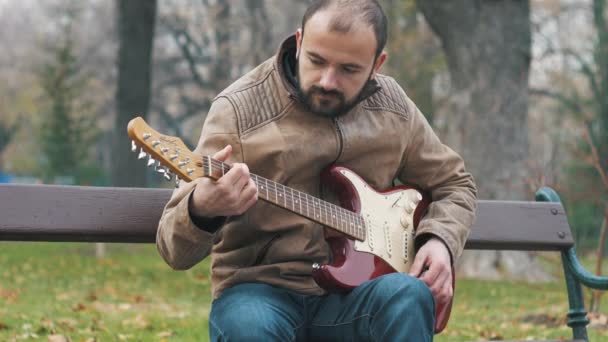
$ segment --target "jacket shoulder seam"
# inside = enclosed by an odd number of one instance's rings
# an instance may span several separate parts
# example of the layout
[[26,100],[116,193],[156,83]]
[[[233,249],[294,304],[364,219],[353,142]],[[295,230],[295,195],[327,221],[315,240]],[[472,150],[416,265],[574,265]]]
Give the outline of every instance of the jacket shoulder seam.
[[237,116],[239,135],[245,134],[279,117],[290,103],[280,96],[278,90],[280,85],[276,84],[279,80],[272,76],[277,70],[273,67],[259,80],[242,88],[218,95],[218,97],[224,97],[230,101],[234,108]]
[[374,94],[364,101],[363,107],[368,110],[373,111],[385,111],[400,115],[406,119],[409,119],[412,110],[409,107],[407,96],[405,93],[393,78],[388,76],[378,74],[376,78],[381,88]]

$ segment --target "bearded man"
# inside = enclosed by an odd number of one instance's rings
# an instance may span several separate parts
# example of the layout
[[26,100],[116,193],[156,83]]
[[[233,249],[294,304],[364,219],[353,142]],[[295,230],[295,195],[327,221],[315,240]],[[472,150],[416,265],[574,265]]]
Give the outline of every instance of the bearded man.
[[[433,339],[436,303],[446,303],[452,299],[452,265],[462,252],[476,209],[476,188],[459,155],[441,143],[422,114],[394,79],[377,73],[386,60],[387,20],[378,2],[370,0],[316,0],[305,11],[300,29],[281,44],[277,54],[242,77],[218,95],[210,108],[195,152],[229,164],[231,169],[218,179],[203,178],[181,183],[166,206],[159,224],[157,246],[162,256],[173,269],[188,269],[210,255],[213,299],[209,321],[211,341],[255,341],[332,340],[429,341]],[[395,180],[416,185],[429,193],[432,201],[415,234],[415,259],[408,272],[390,273],[365,282],[347,293],[332,293],[319,286],[313,278],[313,264],[328,264],[333,257],[321,224],[257,199],[260,192],[269,190],[253,180],[252,173],[315,197],[321,197],[320,176],[324,169],[337,163],[353,171],[371,187],[380,190],[390,188]]]

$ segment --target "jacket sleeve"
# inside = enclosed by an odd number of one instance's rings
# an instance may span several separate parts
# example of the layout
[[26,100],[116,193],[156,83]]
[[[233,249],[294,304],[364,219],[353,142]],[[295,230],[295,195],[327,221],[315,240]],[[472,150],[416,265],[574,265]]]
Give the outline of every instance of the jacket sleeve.
[[[168,265],[177,270],[189,269],[210,254],[215,236],[219,230],[214,233],[208,231],[214,231],[214,227],[199,227],[193,222],[189,212],[188,205],[189,199],[197,183],[197,179],[188,183],[182,180],[179,187],[175,189],[162,214],[157,231],[156,244],[158,251]],[[231,103],[226,98],[220,97],[213,102],[206,118],[199,141],[193,153],[201,156],[212,155],[229,144],[233,146],[233,153],[226,163],[242,162],[242,151],[238,132],[236,115]]]
[[430,193],[432,201],[426,215],[421,221],[416,232],[416,248],[418,248],[433,235],[441,239],[447,246],[452,258],[453,264],[461,254],[475,217],[477,204],[476,198],[477,192],[472,174],[466,172],[463,159],[454,151],[440,141],[424,116],[408,97],[407,102],[410,114],[409,127],[410,140],[407,146],[399,176],[400,182],[416,184]]

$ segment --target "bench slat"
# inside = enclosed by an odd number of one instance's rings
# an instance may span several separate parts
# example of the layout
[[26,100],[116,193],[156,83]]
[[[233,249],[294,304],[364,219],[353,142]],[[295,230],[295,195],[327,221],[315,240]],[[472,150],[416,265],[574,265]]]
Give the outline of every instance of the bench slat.
[[[0,240],[21,241],[113,242],[154,242],[158,222],[164,206],[171,194],[172,189],[118,188],[8,184],[0,184]],[[467,249],[556,250],[566,249],[574,244],[563,207],[558,203],[551,203],[479,200],[477,219],[466,245]]]
[[567,219],[565,211],[561,203],[513,201],[482,201],[478,203],[477,217],[465,248],[470,249],[529,250],[559,250],[566,249],[574,245],[574,240]]

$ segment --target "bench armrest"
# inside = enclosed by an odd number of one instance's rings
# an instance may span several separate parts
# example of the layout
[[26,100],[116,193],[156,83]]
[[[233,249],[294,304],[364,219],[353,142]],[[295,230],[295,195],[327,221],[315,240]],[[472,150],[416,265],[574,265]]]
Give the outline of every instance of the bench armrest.
[[[564,258],[564,262],[575,278],[580,282],[589,288],[603,290],[608,290],[608,277],[603,277],[597,276],[588,271],[584,267],[579,261],[577,257],[575,247],[571,247],[567,250],[562,252]],[[544,187],[537,191],[536,196],[536,201],[547,202],[562,202],[559,196],[552,188]]]
[[576,251],[574,247],[572,247],[563,253],[564,257],[564,261],[567,261],[566,264],[576,279],[583,284],[588,287],[594,289],[604,290],[608,290],[608,277],[603,277],[597,276],[588,271],[584,267],[579,261],[576,255]]

